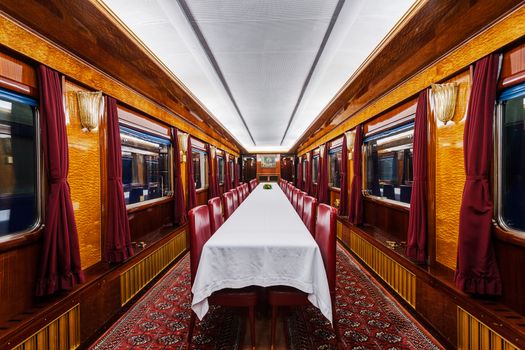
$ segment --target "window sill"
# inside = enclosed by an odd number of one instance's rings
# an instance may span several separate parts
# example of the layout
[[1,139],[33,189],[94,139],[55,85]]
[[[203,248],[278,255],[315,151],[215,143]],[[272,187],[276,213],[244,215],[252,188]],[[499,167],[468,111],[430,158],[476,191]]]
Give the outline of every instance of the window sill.
[[172,196],[166,196],[168,197],[163,197],[146,201],[132,204],[126,206],[127,212],[129,214],[142,211],[171,201],[175,198]]
[[525,248],[525,234],[520,234],[519,232],[505,229],[493,221],[493,229],[495,233],[496,238],[500,240],[520,247]]
[[17,233],[10,235],[0,237],[0,253],[3,252],[31,244],[39,240],[45,225],[41,224],[31,230],[24,233]]
[[201,193],[208,190],[208,187],[203,187],[205,188],[196,189],[196,193]]
[[338,187],[333,187],[329,186],[329,190],[336,192],[340,192],[342,190]]
[[369,195],[363,195],[364,199],[368,201],[376,203],[399,211],[409,212],[410,210],[410,204],[405,203],[388,199],[387,198]]

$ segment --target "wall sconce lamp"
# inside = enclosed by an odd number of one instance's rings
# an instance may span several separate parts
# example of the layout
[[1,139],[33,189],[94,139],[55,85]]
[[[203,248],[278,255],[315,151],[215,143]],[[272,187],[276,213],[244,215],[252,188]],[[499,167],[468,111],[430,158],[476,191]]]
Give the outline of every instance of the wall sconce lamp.
[[346,139],[346,143],[348,155],[348,160],[352,160],[353,156],[353,152],[355,136],[355,131],[348,131],[345,133]]
[[182,132],[178,134],[178,139],[180,148],[181,158],[181,162],[186,162],[186,158],[188,143],[188,139],[189,135],[186,133],[182,133]]
[[458,87],[458,83],[448,83],[446,84],[432,84],[431,88],[433,104],[433,110],[435,115],[437,119],[445,124],[452,119],[454,115],[457,93]]
[[79,113],[80,121],[82,126],[82,130],[87,132],[92,131],[97,129],[99,124],[99,117],[102,115],[104,107],[103,100],[103,96],[101,91],[94,92],[76,91],[79,109]]

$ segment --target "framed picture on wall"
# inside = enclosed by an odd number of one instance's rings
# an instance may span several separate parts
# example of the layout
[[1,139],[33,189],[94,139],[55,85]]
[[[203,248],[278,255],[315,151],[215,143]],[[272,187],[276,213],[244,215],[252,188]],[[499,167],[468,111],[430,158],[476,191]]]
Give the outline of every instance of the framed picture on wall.
[[275,168],[276,166],[277,159],[278,155],[258,155],[258,160],[260,163],[262,168]]

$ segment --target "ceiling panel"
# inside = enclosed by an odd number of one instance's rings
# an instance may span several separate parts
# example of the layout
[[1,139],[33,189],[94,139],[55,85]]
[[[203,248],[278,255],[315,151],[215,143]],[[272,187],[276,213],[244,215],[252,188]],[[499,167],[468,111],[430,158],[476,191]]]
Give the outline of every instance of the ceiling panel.
[[[409,8],[414,0],[340,0],[343,5],[325,47],[312,75],[286,136],[281,144],[287,126],[339,0],[146,0],[103,0],[114,12],[174,74],[215,118],[249,151],[266,150],[288,151],[367,57]],[[220,75],[211,62],[210,57],[217,62]],[[234,108],[233,100],[237,103],[240,113]],[[224,82],[231,92],[231,96],[227,93]],[[203,38],[209,50],[203,44]]]

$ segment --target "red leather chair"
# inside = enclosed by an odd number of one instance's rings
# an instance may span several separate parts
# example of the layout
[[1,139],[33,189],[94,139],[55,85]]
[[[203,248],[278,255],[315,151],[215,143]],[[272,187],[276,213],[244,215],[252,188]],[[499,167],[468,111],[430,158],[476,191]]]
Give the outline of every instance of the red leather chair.
[[227,192],[223,194],[224,213],[225,219],[227,219],[233,214],[234,210],[233,198],[234,196],[232,192]]
[[293,186],[291,183],[288,183],[286,188],[286,192],[287,198],[291,201],[292,192]]
[[239,204],[240,204],[237,190],[235,189],[233,189],[228,192],[232,192],[233,196],[233,201],[234,211],[238,208]]
[[300,190],[294,187],[293,188],[292,190],[291,203],[295,210],[297,210],[297,200],[298,194],[300,191]]
[[223,223],[224,221],[221,204],[221,199],[218,197],[214,197],[208,201],[208,206],[210,215],[211,231],[212,236]]
[[[191,285],[193,285],[204,244],[211,236],[210,218],[208,206],[202,205],[194,208],[189,211],[190,240],[190,257]],[[255,349],[255,307],[257,303],[257,295],[256,291],[250,288],[245,288],[241,289],[224,289],[213,293],[208,299],[209,305],[218,305],[228,307],[248,307],[249,313],[252,348]],[[191,315],[188,334],[188,344],[191,344],[194,325],[195,325],[195,313],[191,311]]]
[[245,200],[248,196],[250,192],[249,190],[249,186],[246,182],[244,185],[243,183],[243,190],[244,198]]
[[[327,276],[332,305],[332,320],[334,326],[336,324],[335,315],[336,268],[336,226],[337,210],[334,208],[325,204],[320,204],[317,210],[317,216],[315,233],[316,241],[319,247],[322,257]],[[269,288],[267,296],[269,304],[272,308],[271,339],[272,350],[275,342],[275,333],[277,310],[278,306],[294,306],[309,305],[308,294],[292,287],[282,286]]]
[[249,183],[249,191],[252,192],[257,186],[257,181],[256,179],[252,179]]
[[307,228],[315,238],[315,233],[314,229],[316,208],[317,206],[317,200],[313,197],[309,196],[305,196],[303,202],[303,214],[302,218],[304,223]]
[[244,193],[242,187],[242,185],[239,185],[236,189],[238,194],[239,204],[240,205],[244,200]]
[[302,219],[303,210],[304,202],[304,196],[307,195],[305,192],[301,191],[299,191],[297,195],[297,199],[296,210],[300,218]]

